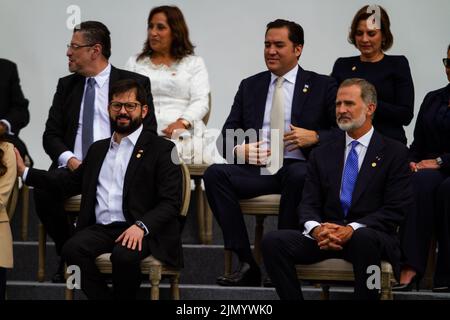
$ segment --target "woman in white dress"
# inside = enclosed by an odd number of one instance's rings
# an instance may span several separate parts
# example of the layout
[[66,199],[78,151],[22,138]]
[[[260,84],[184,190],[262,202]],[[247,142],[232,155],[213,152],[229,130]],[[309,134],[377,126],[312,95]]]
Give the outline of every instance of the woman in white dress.
[[195,125],[202,125],[201,120],[209,111],[209,96],[210,89],[207,70],[202,58],[194,55],[194,47],[190,40],[187,26],[182,13],[178,7],[172,6],[160,6],[152,9],[148,18],[148,35],[142,52],[129,58],[126,64],[125,68],[149,77],[151,81],[152,94],[154,99],[155,113],[158,126],[158,134],[170,138],[175,130],[191,129]]

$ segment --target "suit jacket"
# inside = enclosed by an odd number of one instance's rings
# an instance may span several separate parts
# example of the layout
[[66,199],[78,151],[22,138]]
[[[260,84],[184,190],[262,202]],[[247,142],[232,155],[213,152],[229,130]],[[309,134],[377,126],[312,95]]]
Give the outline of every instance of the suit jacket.
[[[321,143],[326,141],[333,137],[335,133],[331,128],[336,127],[335,112],[335,101],[337,89],[336,81],[331,77],[304,70],[299,66],[296,80],[292,103],[291,122],[295,126],[317,131],[319,135]],[[218,148],[224,158],[228,154],[232,154],[232,149],[238,144],[244,142],[237,139],[222,140],[226,137],[226,129],[242,129],[245,131],[249,129],[260,130],[263,125],[266,101],[270,83],[271,75],[270,71],[266,71],[243,80],[235,97],[231,111],[222,129],[222,136],[218,140]],[[301,148],[301,150],[307,158],[312,148]],[[309,87],[307,92],[302,91],[306,84]]]
[[385,245],[386,252],[390,261],[398,266],[400,259],[400,250],[397,229],[410,209],[413,200],[410,182],[410,172],[407,161],[408,150],[404,145],[397,141],[383,136],[376,131],[374,132],[358,175],[356,184],[352,197],[352,202],[346,217],[341,206],[340,197],[341,181],[344,167],[345,145],[345,135],[341,135],[334,141],[315,149],[310,157],[301,203],[298,210],[300,226],[304,226],[306,221],[329,222],[344,225],[353,222],[363,224],[378,231]]
[[450,174],[450,152],[448,140],[448,136],[439,131],[436,121],[436,115],[443,104],[448,104],[450,96],[450,84],[445,87],[428,93],[425,97],[421,106],[416,122],[414,133],[414,140],[410,148],[410,160],[416,162],[426,159],[434,159],[441,156],[443,162],[440,168]]
[[[58,157],[65,151],[74,151],[75,142],[77,131],[81,104],[83,96],[86,77],[76,74],[72,74],[63,78],[59,79],[56,92],[54,96],[52,105],[49,111],[49,115],[46,123],[46,127],[43,136],[43,148],[53,161],[53,166],[57,166]],[[149,78],[132,72],[119,69],[111,66],[111,70],[109,84],[109,88],[116,81],[124,79],[135,79],[145,88],[148,94],[147,98],[149,111],[144,122],[144,129],[156,132],[156,122]]]
[[[181,230],[179,216],[181,201],[181,195],[182,177],[180,167],[174,164],[171,158],[173,143],[163,138],[157,136],[152,132],[144,129],[138,139],[126,171],[123,193],[123,214],[130,225],[139,219],[147,226],[149,233],[144,239],[149,245],[152,255],[158,259],[173,266],[182,267]],[[102,165],[110,144],[110,139],[104,139],[96,142],[91,146],[82,164],[78,169],[72,172],[68,170],[55,170],[50,172],[34,169],[30,169],[26,178],[27,184],[43,189],[49,189],[56,193],[61,193],[66,196],[82,194],[81,206],[76,229],[77,231],[96,223],[95,208],[98,179]]]
[[12,144],[5,142],[1,142],[0,147],[4,153],[2,161],[7,168],[6,173],[2,176],[0,176],[0,267],[7,268],[13,268],[13,244],[11,232],[8,215],[6,208],[8,202],[13,188],[17,178],[16,169],[16,160]]
[[10,61],[4,59],[0,59],[0,119],[5,119],[11,124],[11,130],[14,135],[8,135],[7,140],[13,143],[18,148],[22,155],[28,154],[27,153],[26,147],[22,140],[20,140],[18,136],[21,129],[25,127],[29,122],[30,116],[28,108],[29,102],[25,97],[21,89],[19,76],[16,64]]

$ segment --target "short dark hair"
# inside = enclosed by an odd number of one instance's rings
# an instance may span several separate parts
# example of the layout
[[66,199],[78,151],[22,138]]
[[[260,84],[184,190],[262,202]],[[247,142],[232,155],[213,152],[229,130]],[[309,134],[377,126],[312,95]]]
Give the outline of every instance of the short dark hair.
[[266,27],[266,35],[269,30],[269,29],[278,28],[282,28],[286,27],[288,29],[289,33],[288,37],[290,41],[294,43],[294,45],[304,45],[304,32],[302,26],[292,21],[290,21],[282,19],[278,19],[276,20],[268,23]]
[[145,88],[137,81],[133,79],[122,79],[124,80],[119,80],[113,83],[109,91],[109,102],[111,102],[113,97],[116,95],[127,92],[127,91],[134,90],[136,94],[136,100],[142,104],[140,105],[147,105],[147,92]]
[[[178,60],[190,55],[194,54],[194,46],[191,42],[189,36],[189,31],[185,20],[183,14],[179,8],[175,6],[169,6],[165,5],[163,6],[155,7],[150,11],[147,22],[148,28],[149,28],[152,17],[158,13],[162,13],[167,17],[167,22],[171,30],[172,38],[172,42],[170,52],[173,58]],[[136,60],[142,59],[147,56],[151,56],[152,52],[148,37],[148,34],[142,51]]]
[[110,32],[106,26],[102,23],[97,21],[86,21],[74,27],[74,32],[82,32],[86,40],[90,44],[100,44],[102,47],[102,52],[103,56],[108,60],[111,55],[111,43]]
[[[393,36],[390,30],[390,20],[388,15],[386,11],[383,7],[379,6],[381,15],[380,19],[381,25],[381,31],[383,38],[381,49],[385,51],[389,50],[392,46],[394,41]],[[348,41],[356,47],[355,35],[356,35],[358,25],[360,21],[367,20],[374,13],[370,12],[367,12],[368,4],[359,10],[355,15],[351,24],[350,31],[348,37]]]
[[345,80],[340,84],[339,88],[348,87],[355,85],[359,87],[361,91],[361,98],[364,102],[366,105],[371,104],[377,104],[377,93],[375,88],[371,83],[364,79],[358,78],[350,78]]

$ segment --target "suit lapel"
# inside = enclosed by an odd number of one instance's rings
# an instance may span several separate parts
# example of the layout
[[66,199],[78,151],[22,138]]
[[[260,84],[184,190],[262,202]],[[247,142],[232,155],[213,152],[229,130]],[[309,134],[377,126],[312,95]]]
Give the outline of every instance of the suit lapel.
[[373,180],[373,176],[377,173],[380,167],[380,163],[383,159],[383,155],[382,152],[384,147],[384,143],[381,136],[375,131],[374,132],[370,142],[363,162],[359,173],[354,191],[352,197],[352,203],[350,209],[355,205],[369,183]]
[[[266,102],[270,84],[271,74],[268,70],[264,75],[263,79],[256,84],[255,93],[255,108],[254,112],[255,120],[255,126],[258,130],[262,128],[264,119],[265,110]],[[266,94],[258,94],[264,92]]]
[[144,130],[141,134],[137,141],[130,160],[127,168],[125,176],[124,183],[123,197],[125,198],[129,190],[132,181],[135,175],[137,170],[141,164],[143,160],[146,153],[151,151],[148,150],[150,144],[150,140],[152,134]]
[[[301,118],[300,116],[304,105],[307,99],[309,90],[310,90],[308,82],[310,76],[309,72],[304,70],[299,66],[297,74],[294,92],[293,97],[291,112],[291,122],[296,126],[300,126],[299,122]],[[305,93],[303,89],[307,89]]]
[[331,194],[335,197],[334,201],[340,204],[340,194],[342,175],[344,165],[345,149],[346,146],[345,141],[345,135],[342,135],[338,138],[337,143],[332,144],[330,150],[330,157],[328,157],[328,167],[330,179],[331,189]]

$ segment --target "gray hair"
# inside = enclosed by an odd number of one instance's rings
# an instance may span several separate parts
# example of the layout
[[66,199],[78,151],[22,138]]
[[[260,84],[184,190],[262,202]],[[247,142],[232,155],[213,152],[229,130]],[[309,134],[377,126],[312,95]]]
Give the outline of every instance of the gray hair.
[[361,97],[364,102],[366,105],[371,104],[377,104],[377,95],[375,87],[369,82],[363,79],[359,78],[351,78],[345,80],[341,83],[339,88],[347,87],[355,85],[359,87],[361,90]]

